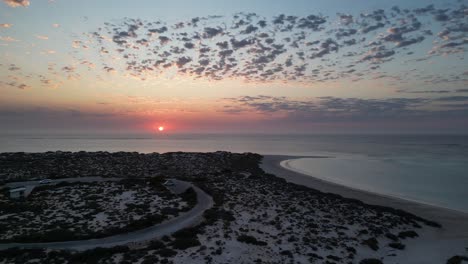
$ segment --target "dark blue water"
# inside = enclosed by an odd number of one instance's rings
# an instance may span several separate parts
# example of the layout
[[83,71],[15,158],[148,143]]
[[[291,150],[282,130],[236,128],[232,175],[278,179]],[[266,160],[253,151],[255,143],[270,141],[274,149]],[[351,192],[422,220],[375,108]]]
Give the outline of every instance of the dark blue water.
[[76,151],[80,150],[93,151],[133,151],[144,152],[195,151],[203,152],[221,150],[240,152],[255,152],[265,154],[281,154],[302,155],[315,154],[319,151],[328,152],[339,152],[363,154],[374,156],[405,155],[467,156],[468,152],[468,136],[442,135],[258,135],[192,134],[59,134],[52,135],[41,134],[0,135],[0,152],[13,151],[40,152],[49,150]]

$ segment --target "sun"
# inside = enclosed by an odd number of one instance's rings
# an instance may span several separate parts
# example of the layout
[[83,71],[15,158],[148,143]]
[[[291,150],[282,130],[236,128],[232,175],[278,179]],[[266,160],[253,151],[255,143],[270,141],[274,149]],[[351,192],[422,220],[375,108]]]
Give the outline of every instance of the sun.
[[158,129],[160,132],[164,131],[164,127],[163,126],[159,126]]

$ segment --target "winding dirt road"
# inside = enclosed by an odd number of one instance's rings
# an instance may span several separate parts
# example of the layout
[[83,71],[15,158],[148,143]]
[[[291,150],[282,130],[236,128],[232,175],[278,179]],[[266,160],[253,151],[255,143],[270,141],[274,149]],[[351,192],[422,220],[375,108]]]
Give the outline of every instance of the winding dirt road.
[[[107,248],[122,245],[128,245],[134,243],[140,243],[165,236],[173,233],[177,231],[197,224],[201,219],[204,211],[212,207],[213,203],[212,197],[199,188],[188,182],[176,180],[171,180],[174,182],[174,186],[168,186],[174,193],[180,193],[191,187],[194,189],[197,195],[197,204],[190,210],[176,217],[151,227],[128,233],[121,234],[103,238],[95,239],[58,242],[36,243],[16,243],[0,244],[0,250],[16,247],[25,248],[43,248],[58,249],[81,250],[85,250],[100,247]],[[82,180],[87,181],[84,178]]]

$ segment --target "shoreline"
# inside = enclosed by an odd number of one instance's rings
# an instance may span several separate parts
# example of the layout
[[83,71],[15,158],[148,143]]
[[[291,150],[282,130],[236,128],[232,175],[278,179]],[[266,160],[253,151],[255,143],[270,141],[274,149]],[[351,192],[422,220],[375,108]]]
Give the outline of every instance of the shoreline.
[[[386,193],[382,193],[376,192],[362,188],[349,186],[344,183],[336,182],[329,180],[324,179],[308,174],[308,172],[294,167],[289,163],[297,159],[305,158],[303,157],[296,158],[284,160],[280,162],[280,166],[284,168],[313,178],[317,180],[331,185],[335,185],[356,191],[368,193],[373,195],[385,197],[391,199],[395,199],[418,204],[430,207],[437,208],[441,210],[445,210],[460,214],[465,214],[468,218],[468,212],[435,204],[432,204],[428,202],[421,201],[414,199],[403,197]],[[317,157],[314,156],[306,158],[323,158],[321,157]]]
[[450,209],[417,202],[401,198],[357,189],[336,183],[313,177],[293,168],[281,165],[288,160],[303,158],[324,158],[320,156],[298,156],[276,155],[263,155],[262,163],[260,166],[265,172],[273,174],[284,179],[289,182],[301,185],[324,192],[337,194],[347,198],[356,199],[368,204],[384,206],[403,210],[423,218],[440,223],[442,227],[434,231],[436,237],[440,239],[459,239],[466,240],[468,246],[468,213]]

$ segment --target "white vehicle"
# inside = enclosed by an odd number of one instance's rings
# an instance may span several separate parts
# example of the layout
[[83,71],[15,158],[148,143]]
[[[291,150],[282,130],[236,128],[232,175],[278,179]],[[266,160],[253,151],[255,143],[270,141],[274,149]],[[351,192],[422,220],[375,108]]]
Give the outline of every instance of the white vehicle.
[[175,185],[173,181],[172,180],[168,180],[164,182],[163,185],[168,186],[174,186]]
[[48,184],[52,182],[52,180],[50,179],[42,179],[44,180],[40,180],[39,183],[40,184]]

